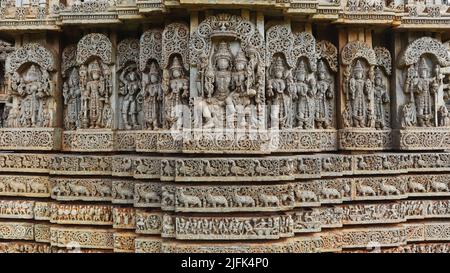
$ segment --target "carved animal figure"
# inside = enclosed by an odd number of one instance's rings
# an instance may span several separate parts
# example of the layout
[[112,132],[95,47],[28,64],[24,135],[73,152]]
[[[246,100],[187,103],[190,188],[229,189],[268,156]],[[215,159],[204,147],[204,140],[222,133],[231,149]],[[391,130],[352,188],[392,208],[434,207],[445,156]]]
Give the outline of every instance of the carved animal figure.
[[48,189],[47,186],[41,183],[30,183],[30,187],[32,191],[32,192],[37,193],[46,193]]
[[234,160],[230,162],[232,166],[230,170],[231,170],[231,173],[237,176],[243,175],[246,171],[246,169],[239,166],[238,167],[236,163]]
[[293,192],[288,193],[290,194],[283,194],[282,197],[282,202],[289,205],[294,203],[295,201],[295,197]]
[[96,186],[95,186],[97,191],[100,195],[100,196],[104,197],[105,196],[109,196],[111,195],[111,191],[110,187],[102,183],[103,184],[96,184]]
[[335,198],[340,198],[341,196],[341,195],[338,190],[337,190],[333,188],[324,188],[321,190],[321,194],[325,196],[326,199]]
[[16,181],[11,181],[10,183],[10,187],[13,192],[26,192],[26,184],[22,182]]
[[316,202],[318,199],[316,194],[312,191],[304,190],[306,191],[298,191],[296,192],[298,199],[299,197],[302,202]]
[[71,192],[76,196],[85,195],[85,196],[89,196],[90,192],[89,191],[85,186],[68,183],[67,185]]
[[117,184],[116,184],[115,188],[118,195],[119,195],[120,199],[133,199],[134,194],[132,190],[124,185],[126,184],[122,182]]
[[238,194],[237,190],[236,190],[233,195],[232,198],[234,203],[236,203],[239,207],[248,206],[254,207],[256,202],[255,201],[252,197]]
[[187,208],[190,206],[195,206],[200,207],[202,206],[202,202],[201,201],[198,197],[190,195],[185,195],[183,191],[181,190],[180,189],[178,196],[178,200]]
[[172,205],[174,202],[174,195],[167,191],[168,190],[163,190],[161,196],[162,201],[166,203],[167,204]]
[[438,192],[445,192],[449,191],[447,184],[440,182],[434,181],[432,182],[431,183],[431,187],[433,191]]
[[396,187],[391,185],[385,184],[384,180],[381,184],[380,188],[383,193],[387,195],[392,194],[399,195],[400,193],[400,192]]
[[160,201],[160,197],[155,191],[147,190],[144,188],[140,188],[139,191],[139,196],[143,199],[144,199],[146,203],[155,202],[159,203]]
[[366,196],[368,195],[375,196],[376,194],[372,187],[361,184],[358,184],[357,186],[357,190],[361,195]]
[[412,192],[426,192],[426,190],[424,186],[421,183],[410,181],[408,183],[408,189]]
[[206,201],[214,207],[214,208],[218,206],[216,205],[222,205],[220,206],[228,207],[228,203],[227,199],[223,196],[219,195],[213,195],[209,193],[207,193],[206,197]]
[[259,195],[259,199],[263,205],[264,206],[266,207],[271,205],[274,206],[279,206],[280,203],[278,197],[273,195],[267,195],[263,193],[260,193]]

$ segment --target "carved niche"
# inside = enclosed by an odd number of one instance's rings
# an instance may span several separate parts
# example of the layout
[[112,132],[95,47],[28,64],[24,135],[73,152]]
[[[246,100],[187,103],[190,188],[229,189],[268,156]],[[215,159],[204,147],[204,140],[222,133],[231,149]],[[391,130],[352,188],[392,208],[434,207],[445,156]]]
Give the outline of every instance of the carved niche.
[[119,128],[128,130],[135,129],[141,129],[143,117],[141,114],[142,104],[143,99],[142,94],[141,75],[138,67],[139,63],[140,44],[138,39],[133,39],[129,38],[122,41],[118,44],[117,51],[117,61],[119,80],[118,95],[119,93],[119,109],[120,113]]
[[188,25],[181,23],[173,23],[166,26],[162,34],[162,46],[161,65],[163,69],[162,87],[163,93],[163,129],[173,129],[177,130],[182,128],[184,124],[183,117],[189,119],[190,116],[183,116],[188,113],[187,108],[189,101],[189,40],[190,33]]
[[79,80],[81,92],[81,117],[80,128],[84,129],[91,128],[106,128],[111,129],[113,116],[111,104],[112,86],[112,45],[107,36],[99,33],[93,33],[85,36],[80,40],[77,46],[77,54],[76,58],[79,69]]
[[39,44],[35,43],[31,43],[25,45],[9,55],[6,61],[6,72],[9,76],[8,94],[12,103],[11,107],[9,111],[5,127],[14,128],[51,127],[55,125],[55,110],[54,85],[51,78],[51,73],[55,70],[53,53]]
[[290,128],[307,129],[329,129],[334,127],[334,99],[335,81],[333,73],[337,72],[337,49],[328,40],[317,43],[314,37],[309,33],[291,33],[289,25],[277,25],[270,28],[266,34],[266,58],[267,74],[266,99],[269,111],[269,120],[268,124],[269,128],[286,129]]
[[389,76],[391,68],[391,58],[388,50],[379,46],[375,50],[369,45],[360,41],[349,42],[343,49],[341,55],[343,68],[342,91],[342,102],[341,117],[344,130],[340,130],[340,144],[341,148],[350,149],[385,149],[392,146],[392,138],[390,128],[390,109]]
[[444,101],[444,97],[448,97],[448,94],[444,94],[444,84],[443,82],[444,76],[440,68],[450,66],[450,57],[448,49],[438,40],[428,37],[422,37],[412,42],[406,49],[400,59],[399,66],[402,68],[405,75],[404,82],[402,89],[405,95],[405,103],[401,108],[401,128],[420,127],[433,127],[450,126],[450,116]]
[[265,78],[264,67],[265,61],[264,40],[253,23],[235,15],[225,14],[220,14],[215,16],[210,16],[199,25],[197,31],[193,33],[190,42],[190,63],[197,75],[195,96],[193,99],[194,103],[194,127],[206,129],[240,128],[260,128],[265,126],[264,112],[265,94]]
[[79,70],[76,59],[77,47],[76,45],[70,45],[63,49],[62,58],[62,66],[63,88],[64,110],[64,128],[67,130],[74,130],[81,127],[81,98],[80,79]]
[[151,29],[144,32],[140,39],[140,45],[139,68],[142,74],[142,87],[140,99],[142,105],[143,119],[142,123],[143,129],[148,129],[155,130],[161,128],[163,124],[163,109],[164,96],[162,86],[162,73],[161,69],[162,57],[162,30],[158,29]]

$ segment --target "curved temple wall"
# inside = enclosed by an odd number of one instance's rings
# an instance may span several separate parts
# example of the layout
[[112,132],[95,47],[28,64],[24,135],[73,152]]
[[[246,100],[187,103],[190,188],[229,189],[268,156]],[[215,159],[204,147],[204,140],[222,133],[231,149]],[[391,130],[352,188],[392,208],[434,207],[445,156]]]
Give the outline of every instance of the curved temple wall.
[[13,1],[3,1],[0,10],[0,252],[368,252],[448,252],[450,243],[450,113],[450,57],[449,6],[442,3],[428,4],[397,1],[302,1],[298,0],[244,1],[170,1],[156,0],[136,1],[51,1],[18,5]]

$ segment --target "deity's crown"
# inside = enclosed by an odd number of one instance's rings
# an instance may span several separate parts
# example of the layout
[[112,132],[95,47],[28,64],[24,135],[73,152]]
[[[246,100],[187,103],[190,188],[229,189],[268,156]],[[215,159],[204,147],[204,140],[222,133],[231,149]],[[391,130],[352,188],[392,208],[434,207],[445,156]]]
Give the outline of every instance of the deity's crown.
[[353,69],[354,72],[362,72],[363,70],[363,68],[361,64],[360,60],[357,60],[355,65]]
[[317,66],[319,67],[317,68],[319,73],[324,72],[322,73],[326,73],[327,72],[325,66],[324,62],[321,60],[320,59]]
[[171,64],[170,70],[179,69],[183,68],[182,67],[179,59],[176,55],[173,59],[172,66]]
[[214,56],[215,60],[216,61],[220,59],[226,59],[229,61],[231,61],[232,57],[232,55],[229,48],[227,43],[222,41],[219,44],[217,51]]
[[36,65],[32,64],[28,70],[25,76],[26,80],[30,81],[34,81],[39,79],[41,75],[39,70]]
[[77,69],[72,69],[70,73],[69,78],[72,81],[78,81],[79,77],[79,73],[78,73]]
[[94,71],[98,72],[100,71],[100,67],[97,61],[95,61],[91,62],[88,66],[88,71],[92,72]]
[[155,62],[152,62],[150,66],[149,73],[151,75],[158,75],[159,73],[156,65]]
[[247,59],[243,51],[240,49],[237,54],[235,58],[235,62],[238,63],[247,63]]
[[375,75],[373,76],[377,79],[378,78],[382,78],[382,73],[380,67],[376,67],[375,71]]
[[302,74],[306,73],[306,69],[305,64],[303,61],[300,61],[298,66],[296,70],[297,73],[304,73]]
[[421,57],[419,61],[419,68],[418,66],[419,71],[425,70],[429,70],[428,64],[427,63],[425,59],[426,58]]

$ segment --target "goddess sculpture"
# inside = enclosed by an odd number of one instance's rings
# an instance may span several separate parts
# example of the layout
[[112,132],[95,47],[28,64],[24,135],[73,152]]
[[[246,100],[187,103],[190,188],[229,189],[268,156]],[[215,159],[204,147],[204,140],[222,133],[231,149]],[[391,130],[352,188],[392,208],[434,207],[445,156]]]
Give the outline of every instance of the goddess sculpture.
[[160,119],[160,113],[162,113],[162,107],[161,103],[163,99],[163,95],[161,83],[160,73],[155,62],[152,62],[149,71],[148,75],[144,74],[143,79],[143,86],[142,93],[143,101],[144,123],[144,128],[155,130],[159,129]]
[[312,81],[308,81],[307,77],[307,73],[305,63],[301,60],[298,67],[295,72],[295,84],[297,103],[297,124],[299,128],[306,129],[310,129],[314,128],[314,97],[316,94],[316,88]]
[[63,84],[63,91],[64,103],[67,107],[65,119],[65,125],[66,129],[72,130],[76,129],[80,127],[81,98],[81,92],[79,84],[79,74],[77,69],[73,68],[70,73],[68,80]]
[[166,94],[164,94],[165,127],[167,129],[173,128],[176,129],[180,129],[182,125],[181,115],[183,110],[183,99],[188,98],[189,94],[189,85],[188,80],[184,74],[182,66],[177,56],[175,56],[169,69],[170,73],[169,87]]
[[315,98],[315,124],[316,128],[321,129],[328,129],[331,125],[329,120],[330,114],[330,110],[331,112],[329,100],[333,99],[334,93],[334,82],[328,78],[328,73],[324,64],[322,60],[319,60],[317,67],[317,90]]
[[278,56],[274,58],[274,61],[269,72],[271,78],[268,80],[267,93],[267,97],[270,102],[270,123],[271,127],[288,128],[292,128],[293,122],[292,114],[293,106],[292,100],[294,91],[291,88],[292,78],[289,71],[286,71],[282,58]]
[[125,68],[122,72],[120,76],[120,80],[122,84],[121,88],[119,90],[119,94],[123,97],[121,108],[122,119],[125,129],[129,130],[134,128],[135,129],[139,127],[137,116],[137,97],[140,92],[141,88],[141,84],[136,65],[132,65]]
[[374,93],[375,115],[375,125],[377,129],[385,129],[387,121],[386,118],[386,112],[385,108],[389,101],[389,95],[387,91],[385,83],[383,81],[381,69],[377,67],[375,71],[374,88]]

